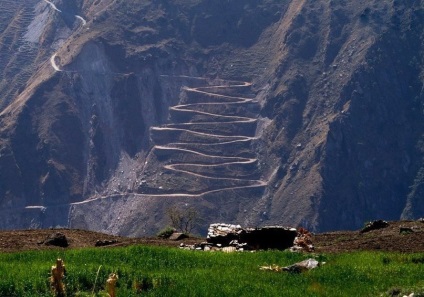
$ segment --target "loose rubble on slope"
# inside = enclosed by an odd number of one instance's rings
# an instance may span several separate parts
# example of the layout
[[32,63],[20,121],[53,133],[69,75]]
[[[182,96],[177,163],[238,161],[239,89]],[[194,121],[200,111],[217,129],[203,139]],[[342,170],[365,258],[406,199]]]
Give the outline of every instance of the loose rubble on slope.
[[180,244],[180,248],[189,250],[218,251],[229,252],[276,249],[281,250],[290,249],[293,251],[313,251],[313,247],[310,233],[302,227],[299,231],[293,228],[278,226],[268,226],[260,228],[243,228],[239,225],[226,224],[222,223],[217,223],[209,225],[206,243],[204,242],[192,245]]

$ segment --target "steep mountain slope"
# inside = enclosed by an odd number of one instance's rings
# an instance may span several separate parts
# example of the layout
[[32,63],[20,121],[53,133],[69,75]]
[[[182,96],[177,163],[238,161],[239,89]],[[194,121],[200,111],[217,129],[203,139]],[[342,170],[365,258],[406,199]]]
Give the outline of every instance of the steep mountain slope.
[[142,0],[120,1],[27,1],[23,4],[2,0],[7,12],[1,16],[0,52],[1,58],[0,113],[0,184],[1,228],[44,227],[59,225],[130,235],[152,234],[166,224],[166,211],[170,206],[195,207],[203,218],[199,231],[212,221],[238,222],[244,225],[281,224],[302,225],[315,230],[357,228],[366,220],[377,218],[394,219],[421,216],[424,210],[422,199],[423,171],[423,41],[424,1],[282,1],[273,0],[225,1],[154,1]]
[[[267,115],[273,118],[275,127],[270,129],[269,140],[279,143],[275,146],[276,154],[284,155],[278,187],[270,206],[274,216],[292,217],[300,223],[306,212],[316,216],[315,220],[308,220],[312,227],[323,229],[359,227],[366,220],[381,217],[389,219],[398,218],[407,203],[412,207],[404,212],[404,216],[421,216],[423,209],[419,198],[406,198],[422,161],[423,110],[422,75],[422,35],[423,3],[419,1],[389,1],[342,3],[331,2],[327,5],[317,2],[306,4],[299,18],[300,30],[295,27],[287,35],[285,57],[279,67],[281,83],[275,83],[276,90],[264,109]],[[301,144],[297,151],[292,148],[297,144]],[[318,14],[326,17],[318,19]],[[296,199],[286,198],[294,195]]]

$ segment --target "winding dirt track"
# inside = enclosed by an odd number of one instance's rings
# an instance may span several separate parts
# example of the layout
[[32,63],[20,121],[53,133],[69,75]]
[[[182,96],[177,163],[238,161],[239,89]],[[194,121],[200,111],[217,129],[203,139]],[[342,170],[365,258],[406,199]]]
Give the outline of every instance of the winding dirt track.
[[55,55],[54,53],[50,59],[50,62],[55,71],[59,72],[62,71],[58,66],[56,63],[56,60],[55,62],[57,54],[55,52]]
[[[238,112],[248,113],[248,106],[258,104],[254,99],[236,95],[250,89],[251,84],[247,82],[229,81],[224,81],[222,85],[193,88],[186,87],[182,88],[186,93],[188,98],[186,103],[170,107],[170,113],[180,115],[189,120],[179,122],[178,118],[172,123],[159,127],[152,127],[150,132],[154,135],[165,131],[169,136],[173,133],[186,135],[185,140],[181,140],[177,136],[178,141],[154,146],[152,152],[158,155],[166,154],[168,164],[162,165],[164,169],[170,171],[176,176],[181,175],[194,178],[200,178],[208,184],[208,189],[201,192],[187,190],[186,193],[153,194],[148,196],[155,196],[178,197],[183,195],[196,197],[217,192],[240,189],[265,187],[267,183],[259,179],[246,178],[244,173],[228,169],[235,168],[242,171],[252,171],[252,165],[256,167],[257,161],[250,147],[252,141],[256,140],[255,133],[257,119],[252,116],[246,116],[235,113],[230,107],[237,107]],[[253,157],[239,156],[242,154],[233,148],[238,144],[245,151]],[[227,154],[233,150],[232,156]],[[197,140],[201,137],[202,141]],[[191,186],[187,185],[188,190]],[[247,166],[251,167],[242,169]]]
[[[176,120],[172,123],[158,127],[151,127],[151,134],[169,133],[177,135],[168,139],[164,137],[165,143],[156,143],[150,153],[167,155],[168,161],[162,165],[163,170],[177,177],[184,176],[188,179],[201,180],[201,186],[197,190],[195,185],[181,186],[185,190],[177,189],[173,192],[162,190],[162,186],[148,193],[142,192],[132,194],[137,196],[162,197],[197,197],[218,192],[242,189],[257,188],[263,188],[268,184],[259,178],[257,165],[258,161],[251,147],[252,142],[256,140],[255,134],[257,122],[257,115],[251,109],[258,109],[258,102],[253,98],[243,95],[251,89],[251,83],[238,81],[222,81],[222,84],[199,87],[184,87],[183,91],[187,94],[186,102],[169,108],[170,114],[183,116],[186,120]],[[57,52],[50,59],[51,65],[56,72],[63,71],[57,63]],[[44,0],[56,13],[65,13],[48,0]],[[178,78],[184,78],[206,82],[204,78],[181,76]],[[74,17],[82,22],[82,26],[86,25],[86,20],[78,15]],[[94,200],[110,197],[107,195],[94,197]],[[113,196],[124,196],[128,193],[117,193]],[[186,137],[177,137],[181,133]],[[75,204],[85,203],[86,201],[74,203]]]
[[48,3],[52,8],[54,10],[61,13],[62,11],[57,8],[55,4],[47,0],[44,0],[44,2]]
[[[51,56],[50,61],[51,65],[56,72],[58,72],[62,71],[58,65],[56,63],[56,59],[57,53],[55,53]],[[42,0],[45,2],[50,5],[51,8],[55,11],[59,13],[63,13],[63,11],[59,9],[58,9],[56,5],[50,1],[46,0]],[[82,24],[82,26],[84,26],[88,23],[87,22],[82,16],[78,15],[74,15],[76,19],[80,20]]]
[[[225,135],[219,134],[219,130],[213,133],[215,128],[212,128],[210,133],[195,131],[194,122],[184,122],[187,128],[175,128],[176,123],[168,124],[161,127],[151,127],[151,135],[164,132],[171,133],[188,133],[190,141],[179,140],[175,142],[169,141],[165,144],[153,146],[145,164],[150,163],[151,158],[161,152],[167,151],[167,164],[163,163],[163,171],[168,171],[176,177],[183,175],[196,179],[200,179],[208,184],[207,189],[201,191],[195,188],[191,190],[168,192],[163,191],[161,185],[152,193],[118,193],[95,196],[88,200],[62,205],[56,207],[82,205],[105,199],[123,198],[129,195],[145,199],[152,198],[197,198],[207,195],[229,191],[264,188],[268,183],[260,179],[252,179],[244,176],[251,176],[236,170],[228,170],[233,166],[242,168],[249,166],[245,172],[254,171],[259,177],[257,166],[258,160],[254,157],[254,153],[251,148],[251,142],[257,139],[255,135],[256,125],[247,129],[249,136],[243,135]],[[222,125],[233,125],[238,126],[257,121],[252,117],[201,111],[206,106],[214,106],[218,107],[234,105],[245,107],[250,104],[258,104],[254,99],[238,96],[230,96],[221,94],[223,92],[246,88],[250,88],[250,83],[227,82],[221,86],[192,88],[185,88],[186,92],[198,95],[208,96],[210,102],[206,103],[196,96],[194,97],[201,102],[173,106],[170,110],[177,110],[187,114],[200,114],[203,118],[197,119],[207,126]],[[240,156],[236,149],[230,156],[224,154],[236,145],[240,145],[244,150],[250,153],[253,157]],[[199,151],[203,149],[208,150],[213,147],[218,147],[219,154],[212,151],[208,153]],[[223,121],[210,122],[207,117],[221,118]],[[191,185],[181,185],[181,188],[189,189]],[[218,94],[210,91],[219,89],[222,92]],[[31,208],[45,208],[42,206],[31,206]],[[198,141],[198,137],[202,137],[202,142]],[[193,159],[192,155],[198,157]]]

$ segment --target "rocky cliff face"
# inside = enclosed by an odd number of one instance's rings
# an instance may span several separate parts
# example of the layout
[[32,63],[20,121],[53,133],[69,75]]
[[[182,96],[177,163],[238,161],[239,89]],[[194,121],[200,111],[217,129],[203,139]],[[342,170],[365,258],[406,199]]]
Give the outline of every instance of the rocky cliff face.
[[167,224],[166,210],[173,205],[196,208],[204,220],[197,230],[202,231],[212,220],[253,226],[278,224],[301,225],[316,230],[358,228],[364,221],[377,218],[392,219],[422,216],[423,152],[423,45],[424,3],[420,1],[279,1],[134,1],[26,1],[22,4],[4,0],[7,13],[2,14],[0,41],[1,100],[0,129],[0,182],[1,228],[45,227],[58,225],[130,235],[153,234]]
[[[422,135],[422,32],[421,27],[423,4],[419,1],[400,2],[382,1],[374,3],[337,3],[333,1],[327,5],[317,2],[304,4],[301,12],[286,35],[286,55],[279,67],[281,81],[273,85],[281,88],[273,93],[264,110],[274,121],[275,126],[269,129],[269,140],[279,143],[274,147],[275,155],[283,154],[280,178],[276,179],[277,189],[272,200],[271,210],[275,216],[282,213],[304,224],[326,230],[334,228],[350,228],[372,218],[383,217],[390,219],[398,218],[405,206],[410,189],[422,161],[421,141]],[[423,211],[415,197],[415,205],[403,214],[416,216]]]

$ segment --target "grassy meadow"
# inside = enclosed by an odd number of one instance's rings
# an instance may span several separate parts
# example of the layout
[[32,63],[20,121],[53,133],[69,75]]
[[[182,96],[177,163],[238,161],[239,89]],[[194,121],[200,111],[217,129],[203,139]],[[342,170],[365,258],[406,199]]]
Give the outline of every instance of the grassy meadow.
[[405,293],[415,292],[417,297],[424,292],[424,254],[407,254],[375,252],[360,252],[339,254],[317,255],[317,260],[327,262],[320,268],[301,274],[291,274],[284,272],[260,271],[259,266],[275,264],[285,266],[307,258],[311,255],[296,254],[288,252],[273,251],[233,253],[187,251],[173,248],[137,246],[120,248],[38,251],[0,254],[0,297],[15,296],[52,296],[48,281],[50,269],[56,258],[62,258],[65,262],[67,273],[65,280],[67,296],[106,296],[105,282],[110,272],[115,272],[119,275],[117,296],[263,296],[390,296],[398,291]]

